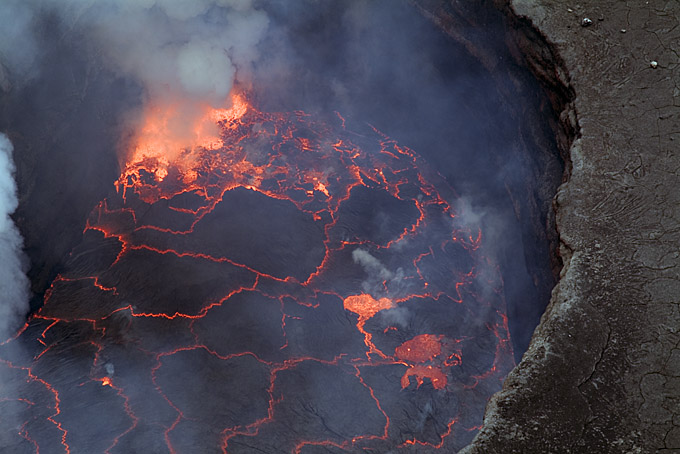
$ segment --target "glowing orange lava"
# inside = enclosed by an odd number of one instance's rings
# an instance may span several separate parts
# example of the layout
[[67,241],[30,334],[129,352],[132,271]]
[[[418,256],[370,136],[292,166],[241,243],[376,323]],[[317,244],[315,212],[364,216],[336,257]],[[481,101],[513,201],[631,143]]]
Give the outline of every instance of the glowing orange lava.
[[432,360],[435,357],[440,355],[442,348],[441,343],[443,336],[437,336],[429,334],[422,334],[424,335],[419,335],[405,342],[395,349],[395,356],[402,360],[414,363],[420,363]]
[[435,389],[445,389],[447,382],[447,377],[440,367],[438,367],[431,365],[412,365],[406,372],[401,381],[402,388],[408,387],[410,383],[409,377],[413,376],[416,378],[417,386],[421,386],[424,382],[424,378],[429,378],[432,384]]
[[386,355],[376,347],[372,341],[372,334],[366,331],[364,328],[365,323],[377,313],[381,311],[395,307],[393,302],[388,298],[381,298],[377,300],[370,295],[366,294],[348,296],[343,303],[345,309],[360,315],[357,324],[357,328],[364,336],[364,342],[368,349],[367,356],[370,361],[370,354],[376,354],[385,359]]
[[387,298],[374,299],[371,295],[365,294],[358,295],[353,295],[344,299],[344,308],[359,315],[359,320],[368,320],[380,311],[394,307],[393,302]]
[[223,147],[224,143],[220,136],[220,128],[235,128],[239,119],[247,112],[248,104],[242,96],[232,95],[230,108],[214,108],[206,104],[187,109],[178,103],[150,103],[143,114],[142,125],[134,136],[132,149],[125,164],[121,182],[130,179],[139,180],[143,179],[142,170],[153,176],[157,182],[161,182],[167,177],[171,167],[180,172],[184,183],[189,185],[193,183],[198,175],[194,169],[197,165],[200,151],[217,150]]
[[395,356],[399,359],[408,363],[421,363],[419,364],[409,364],[409,368],[401,379],[402,388],[408,387],[410,383],[409,377],[415,376],[418,388],[424,383],[424,378],[429,378],[435,389],[444,389],[447,383],[447,377],[443,370],[441,361],[437,361],[436,364],[423,364],[431,361],[438,357],[442,354],[442,344],[444,336],[439,335],[423,334],[415,337],[405,342],[395,349]]
[[[477,430],[482,416],[470,413],[486,400],[514,364],[500,279],[491,280],[491,291],[479,296],[478,272],[490,263],[481,254],[482,233],[457,226],[451,200],[456,195],[441,176],[427,168],[415,152],[367,125],[359,132],[346,129],[344,117],[337,126],[316,122],[304,112],[262,113],[243,95],[234,95],[228,109],[155,104],[146,110],[116,184],[117,191],[96,205],[86,221],[84,235],[89,247],[72,256],[46,293],[43,306],[13,339],[28,337],[37,349],[31,367],[6,364],[46,393],[43,423],[54,426],[52,438],[32,419],[22,426],[20,435],[35,446],[62,446],[61,452],[85,452],[80,429],[62,408],[74,408],[73,393],[44,366],[72,349],[91,349],[90,381],[108,387],[100,394],[129,420],[109,436],[101,453],[129,452],[130,440],[161,430],[167,453],[194,452],[183,444],[194,427],[204,426],[224,453],[239,452],[246,445],[259,452],[281,451],[304,454],[324,450],[355,452],[387,452],[393,448],[449,449],[464,431]],[[206,402],[223,400],[222,391],[248,388],[240,373],[230,378],[220,373],[236,364],[265,372],[259,400],[247,396],[249,412],[213,408],[216,418],[199,420],[192,395],[206,391],[199,386],[175,386],[172,366],[177,356],[201,365],[210,361],[209,375],[221,385],[209,388]],[[299,411],[296,375],[310,363],[344,380],[309,390],[323,394],[327,389],[346,400],[361,399],[356,419],[373,414],[355,430],[330,430],[335,412],[322,414],[327,396]],[[277,258],[276,249],[292,250],[293,234],[281,234],[283,219],[255,216],[243,200],[285,207],[284,214],[300,215],[300,226],[317,235],[308,249],[318,251],[306,269],[284,254],[281,269],[266,267]],[[430,429],[413,428],[404,442],[403,425],[412,422],[404,408],[427,380],[442,393],[459,391],[447,381],[463,379],[462,393],[453,398],[459,405],[441,405]],[[119,359],[123,351],[143,358],[138,380],[101,376],[101,362]],[[475,360],[475,349],[470,359],[462,345],[482,334],[495,343],[491,359],[465,378],[463,364]],[[456,328],[456,340],[427,323],[433,309],[455,323],[462,310],[485,322]],[[397,208],[385,208],[379,229],[371,229],[360,215],[348,221],[357,205],[379,212],[383,200]],[[249,242],[256,222],[267,224],[265,252],[253,253]],[[371,260],[380,279],[359,283],[371,273],[352,259],[358,249]],[[189,295],[141,293],[156,285],[160,293],[176,278],[179,290],[194,284]],[[416,391],[399,392],[398,378],[380,368],[406,369],[399,382],[404,389],[415,379]],[[96,271],[90,270],[89,250],[108,253]],[[239,239],[225,232],[231,221],[246,232]],[[288,416],[304,411],[301,428]],[[195,297],[202,287],[210,287],[209,297]],[[252,334],[250,344],[239,337],[241,330]],[[198,269],[202,279],[183,275]],[[125,386],[139,382],[144,391]],[[77,299],[98,304],[76,305]],[[222,330],[222,320],[234,324]],[[306,431],[314,423],[320,432]]]

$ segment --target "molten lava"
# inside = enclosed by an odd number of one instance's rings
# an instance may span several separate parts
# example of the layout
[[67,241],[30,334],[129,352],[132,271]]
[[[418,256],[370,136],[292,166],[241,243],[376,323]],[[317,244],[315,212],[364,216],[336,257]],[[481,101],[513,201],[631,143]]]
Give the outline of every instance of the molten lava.
[[431,381],[434,388],[437,389],[444,389],[447,383],[447,378],[445,373],[441,369],[431,365],[412,365],[406,372],[401,381],[402,388],[407,388],[410,384],[409,377],[414,376],[416,379],[418,388],[424,383],[424,379],[427,378]]
[[344,299],[344,308],[359,315],[359,320],[364,321],[369,319],[379,312],[383,310],[392,308],[394,305],[390,299],[386,298],[381,298],[378,300],[374,299],[371,295],[366,294],[352,295]]
[[[244,95],[238,95],[225,110],[202,107],[188,116],[178,105],[150,106],[115,186],[117,191],[98,204],[87,219],[83,239],[47,292],[43,306],[12,341],[30,345],[35,354],[29,365],[6,363],[25,383],[25,393],[42,391],[41,401],[26,399],[45,416],[28,419],[18,435],[33,446],[61,446],[54,452],[134,452],[140,439],[163,443],[169,453],[195,452],[194,439],[228,453],[248,447],[251,451],[311,454],[323,446],[334,452],[416,452],[460,449],[478,430],[485,404],[513,364],[501,284],[496,268],[482,254],[482,232],[461,227],[451,204],[456,194],[417,154],[370,126],[350,130],[339,114],[337,124],[319,123],[303,112],[269,113],[258,111]],[[119,424],[96,436],[81,436],[82,425],[72,418],[88,399],[105,402],[106,413],[90,416]],[[64,375],[90,377],[78,385],[58,378],[62,355],[78,359]],[[452,404],[431,406],[415,419],[410,413],[441,397]],[[102,378],[102,363],[123,364]]]
[[[395,357],[409,363],[409,368],[405,373],[401,380],[401,384],[403,388],[409,387],[410,382],[409,377],[415,376],[418,388],[423,384],[425,378],[429,378],[435,389],[443,389],[447,383],[447,378],[441,360],[436,365],[430,362],[442,354],[442,343],[444,336],[437,336],[429,334],[421,334],[403,343],[395,349]],[[427,364],[417,364],[419,363],[429,363]]]
[[429,334],[425,334],[414,337],[410,340],[405,342],[395,349],[395,356],[402,360],[414,363],[420,363],[432,360],[434,358],[440,355],[442,348],[441,343],[443,336],[436,336]]
[[206,104],[192,107],[189,114],[185,113],[179,104],[149,104],[142,115],[142,126],[133,139],[133,148],[127,159],[121,180],[133,180],[140,181],[144,176],[139,172],[145,172],[158,182],[162,182],[167,177],[170,167],[178,170],[182,175],[183,184],[191,185],[198,176],[195,170],[199,165],[200,154],[205,151],[218,150],[224,146],[218,125],[224,128],[235,128],[239,119],[246,113],[248,106],[241,96],[236,95],[231,98],[231,108],[214,108]]

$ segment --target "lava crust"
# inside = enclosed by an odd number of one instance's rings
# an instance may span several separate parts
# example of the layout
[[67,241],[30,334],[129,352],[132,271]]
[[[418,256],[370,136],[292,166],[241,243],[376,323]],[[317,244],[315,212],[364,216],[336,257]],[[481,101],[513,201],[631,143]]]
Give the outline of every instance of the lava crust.
[[[46,294],[44,304],[15,338],[2,345],[2,373],[12,377],[17,389],[4,392],[0,403],[25,409],[16,451],[45,453],[216,452],[316,453],[323,452],[450,452],[468,444],[480,426],[485,405],[514,364],[500,276],[496,265],[483,256],[483,232],[462,223],[454,210],[455,192],[414,152],[367,125],[351,129],[339,114],[335,124],[319,123],[303,112],[260,113],[244,95],[234,98],[232,108],[210,113],[220,127],[219,136],[164,159],[143,143],[131,154],[113,192],[92,209],[81,241]],[[41,397],[30,402],[25,395]]]

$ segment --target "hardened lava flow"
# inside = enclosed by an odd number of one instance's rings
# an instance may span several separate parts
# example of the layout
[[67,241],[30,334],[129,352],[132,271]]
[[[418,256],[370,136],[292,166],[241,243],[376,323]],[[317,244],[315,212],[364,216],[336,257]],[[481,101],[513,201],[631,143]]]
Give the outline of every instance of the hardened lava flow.
[[340,115],[326,125],[301,112],[267,113],[258,111],[246,95],[237,95],[228,109],[208,109],[196,126],[193,144],[173,141],[167,117],[169,107],[150,109],[113,192],[92,210],[79,244],[46,294],[44,304],[15,337],[2,344],[2,368],[16,386],[2,395],[3,402],[22,407],[17,433],[19,452],[53,453],[208,452],[314,453],[319,452],[450,452],[467,444],[480,427],[485,403],[514,364],[498,267],[483,255],[484,237],[477,227],[466,226],[454,210],[455,195],[442,178],[410,150],[368,125],[350,129]]

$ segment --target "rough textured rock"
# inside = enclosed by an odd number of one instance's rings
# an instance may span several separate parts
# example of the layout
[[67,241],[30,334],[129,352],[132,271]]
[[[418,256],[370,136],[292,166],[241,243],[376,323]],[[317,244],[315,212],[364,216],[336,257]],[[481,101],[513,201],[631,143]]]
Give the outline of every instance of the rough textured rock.
[[[551,0],[514,0],[503,6],[515,22],[514,38],[537,75],[564,101],[560,93],[575,93],[572,103],[566,102],[560,117],[565,131],[574,139],[568,152],[572,164],[568,181],[559,188],[555,204],[564,268],[549,306],[520,365],[507,377],[503,389],[488,404],[484,427],[465,453],[554,453],[575,452],[622,453],[680,452],[680,285],[679,254],[680,234],[679,183],[680,95],[677,44],[680,37],[680,5],[674,1],[588,1],[570,5]],[[588,26],[581,25],[585,17],[593,22]]]

